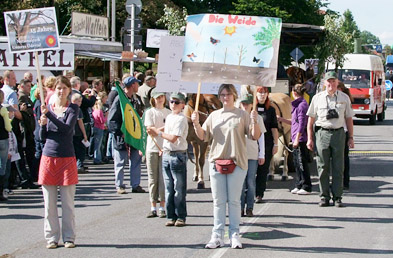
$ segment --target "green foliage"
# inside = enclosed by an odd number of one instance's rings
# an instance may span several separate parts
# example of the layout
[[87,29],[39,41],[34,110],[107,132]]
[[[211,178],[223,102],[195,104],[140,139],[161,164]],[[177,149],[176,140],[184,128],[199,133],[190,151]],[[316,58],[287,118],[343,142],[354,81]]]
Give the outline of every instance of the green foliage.
[[324,72],[325,68],[325,62],[330,62],[335,60],[336,64],[336,70],[343,65],[344,59],[345,61],[344,55],[352,51],[352,45],[353,37],[351,33],[344,32],[342,27],[344,23],[344,19],[338,17],[333,15],[325,15],[325,23],[324,25],[325,29],[324,33],[324,37],[319,43],[316,47],[317,53],[317,57],[319,58],[319,62],[318,66],[320,73]]
[[362,31],[360,34],[361,41],[362,45],[367,44],[381,44],[380,39],[376,36],[370,32],[368,31]]
[[352,34],[354,38],[358,38],[360,35],[360,31],[355,21],[351,11],[348,8],[343,14],[344,21],[343,22],[342,28],[345,33],[347,33]]
[[265,50],[272,47],[273,45],[273,40],[278,39],[280,38],[280,34],[281,24],[276,20],[278,19],[268,19],[267,22],[268,25],[267,28],[265,27],[260,28],[263,29],[256,34],[253,35],[253,36],[256,42],[255,45],[260,46],[261,46],[260,50],[258,51],[258,55],[259,54]]
[[185,34],[187,12],[186,8],[183,7],[182,12],[181,12],[177,9],[165,5],[164,10],[164,14],[157,22],[157,24],[164,24],[167,29],[169,30],[169,34],[172,35],[181,36]]

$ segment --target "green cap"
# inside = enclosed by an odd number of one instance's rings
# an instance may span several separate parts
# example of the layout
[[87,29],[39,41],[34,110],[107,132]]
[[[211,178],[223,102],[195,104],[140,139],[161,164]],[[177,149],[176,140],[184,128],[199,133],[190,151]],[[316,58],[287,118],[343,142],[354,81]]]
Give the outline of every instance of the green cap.
[[337,73],[333,71],[330,71],[326,73],[324,79],[326,80],[333,79],[337,79],[338,77],[337,78]]
[[177,99],[181,101],[185,102],[185,98],[184,94],[183,94],[179,92],[175,92],[171,94],[170,97],[172,99]]
[[241,99],[240,97],[240,101],[241,103],[252,104],[253,102],[253,95],[251,94],[244,94],[246,95],[242,95]]
[[154,98],[158,98],[160,96],[165,95],[165,93],[156,91],[156,89],[153,89],[151,92],[151,97]]

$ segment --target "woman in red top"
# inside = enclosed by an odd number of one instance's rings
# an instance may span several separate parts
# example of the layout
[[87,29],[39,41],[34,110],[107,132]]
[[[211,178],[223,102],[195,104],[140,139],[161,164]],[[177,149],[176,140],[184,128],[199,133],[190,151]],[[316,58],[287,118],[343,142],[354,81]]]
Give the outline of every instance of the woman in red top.
[[[71,85],[68,79],[63,76],[57,76],[53,98],[53,104],[49,104],[48,106],[42,105],[41,110],[42,114],[40,118],[40,138],[45,142],[39,169],[39,178],[38,182],[42,187],[45,208],[44,231],[48,249],[52,249],[57,248],[61,232],[65,248],[71,248],[75,247],[75,228],[74,199],[78,178],[75,154],[73,144],[73,139],[74,129],[77,119],[79,108],[76,104],[72,104],[69,98],[71,90]],[[58,188],[60,191],[60,195],[62,211],[62,228],[60,233],[60,227],[57,209],[57,204]]]

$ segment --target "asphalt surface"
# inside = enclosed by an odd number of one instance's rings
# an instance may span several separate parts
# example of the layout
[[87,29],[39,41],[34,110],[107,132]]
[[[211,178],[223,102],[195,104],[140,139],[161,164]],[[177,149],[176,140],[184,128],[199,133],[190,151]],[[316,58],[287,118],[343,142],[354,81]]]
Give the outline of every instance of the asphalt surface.
[[[81,175],[76,194],[76,249],[67,249],[62,246],[53,250],[46,250],[43,229],[43,203],[41,190],[16,190],[6,203],[0,203],[0,258],[9,257],[199,257],[370,257],[393,257],[393,157],[393,102],[389,102],[385,121],[372,126],[368,125],[368,121],[355,119],[355,152],[351,154],[351,177],[350,190],[343,195],[344,208],[328,207],[318,207],[319,195],[318,184],[314,163],[313,168],[313,194],[306,196],[293,195],[289,191],[294,185],[292,172],[288,181],[280,181],[280,175],[276,174],[275,180],[268,182],[268,190],[265,195],[265,203],[255,204],[254,211],[255,216],[251,218],[242,218],[241,233],[241,240],[244,246],[244,250],[231,250],[226,236],[226,247],[214,250],[204,250],[204,244],[209,240],[213,221],[210,182],[206,181],[206,190],[196,190],[196,183],[191,181],[193,165],[188,162],[187,226],[183,228],[165,227],[165,218],[146,218],[149,208],[148,194],[130,193],[123,195],[116,194],[114,186],[113,164],[95,166],[88,163],[90,173]],[[142,170],[142,187],[147,190],[147,179],[146,168]],[[205,165],[205,178],[209,177]],[[130,180],[127,173],[126,180]]]

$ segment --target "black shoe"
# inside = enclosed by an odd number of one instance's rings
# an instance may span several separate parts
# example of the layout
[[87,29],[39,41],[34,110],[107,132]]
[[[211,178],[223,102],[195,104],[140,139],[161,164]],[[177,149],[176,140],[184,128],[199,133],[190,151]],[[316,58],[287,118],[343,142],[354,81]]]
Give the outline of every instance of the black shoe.
[[132,193],[145,193],[146,192],[141,186],[137,186],[137,187],[132,189]]
[[334,201],[334,206],[340,208],[340,207],[344,207],[343,203],[342,203],[341,199],[336,199],[338,200]]
[[324,199],[320,199],[322,200],[319,202],[319,207],[328,207],[329,205],[329,200]]
[[253,209],[249,208],[251,209],[247,209],[246,212],[246,217],[253,217],[254,216],[253,213]]
[[241,213],[241,217],[245,217],[244,210],[242,208]]
[[274,179],[274,175],[268,175],[267,178],[268,181],[273,181]]

